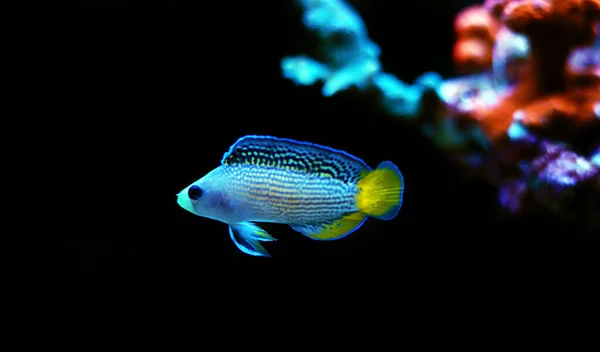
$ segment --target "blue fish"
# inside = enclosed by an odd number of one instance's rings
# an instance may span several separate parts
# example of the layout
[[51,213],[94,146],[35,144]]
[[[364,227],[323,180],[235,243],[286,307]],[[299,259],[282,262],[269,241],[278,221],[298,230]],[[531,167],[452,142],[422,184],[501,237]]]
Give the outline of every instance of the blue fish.
[[184,189],[177,196],[177,202],[182,208],[196,215],[221,221],[228,224],[230,237],[242,252],[256,256],[270,256],[260,242],[271,241],[276,239],[252,222],[266,222],[288,224],[295,230],[314,240],[333,240],[345,237],[359,228],[369,216],[387,221],[396,217],[402,205],[404,182],[402,174],[394,164],[388,161],[381,162],[374,170],[361,160],[345,152],[316,144],[274,137],[250,135],[240,138],[223,157],[221,165]]

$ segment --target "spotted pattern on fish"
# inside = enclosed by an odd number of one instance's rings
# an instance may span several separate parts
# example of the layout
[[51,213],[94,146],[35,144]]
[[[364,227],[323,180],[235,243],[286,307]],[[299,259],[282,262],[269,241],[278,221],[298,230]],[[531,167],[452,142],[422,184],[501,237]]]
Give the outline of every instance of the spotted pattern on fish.
[[269,168],[274,168],[288,171],[313,174],[319,177],[333,179],[348,183],[356,183],[361,176],[361,172],[371,169],[364,162],[344,152],[313,144],[283,139],[274,140],[257,136],[248,136],[237,141],[224,156],[222,161],[222,165],[252,165]]

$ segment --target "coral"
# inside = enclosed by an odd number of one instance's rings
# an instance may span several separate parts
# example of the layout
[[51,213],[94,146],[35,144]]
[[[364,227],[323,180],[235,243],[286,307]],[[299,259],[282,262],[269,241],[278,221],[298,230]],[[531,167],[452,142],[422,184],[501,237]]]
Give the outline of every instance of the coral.
[[528,39],[530,47],[529,62],[528,69],[522,78],[511,91],[507,93],[497,105],[487,110],[482,112],[481,123],[482,128],[490,139],[495,139],[501,137],[511,125],[514,112],[543,96],[565,90],[566,86],[564,70],[569,53],[579,46],[592,44],[595,33],[595,24],[600,14],[600,0],[530,0],[506,1],[500,2],[495,0],[487,2],[486,7],[499,15],[503,25],[512,31],[525,35]]
[[326,1],[314,0],[300,0],[301,5],[306,9],[303,15],[303,22],[307,28],[317,31],[322,41],[322,45],[325,49],[322,62],[303,56],[291,58],[283,58],[281,66],[285,77],[303,85],[313,84],[319,81],[325,81],[322,91],[324,96],[330,96],[341,90],[354,86],[362,87],[369,79],[372,74],[380,70],[379,58],[380,48],[368,38],[365,27],[359,15],[350,7],[342,1],[330,0]]
[[479,6],[473,6],[466,9],[456,17],[454,28],[457,38],[454,48],[454,59],[459,70],[463,73],[476,73],[486,71],[492,64],[492,57],[494,44],[496,35],[500,26],[499,22],[483,8]]
[[[487,0],[484,4],[470,6],[456,16],[454,27],[456,38],[453,57],[458,72],[468,75],[445,79],[436,73],[425,73],[412,84],[406,84],[392,74],[384,72],[379,60],[380,48],[368,38],[365,26],[357,13],[341,0],[301,0],[305,25],[319,34],[323,55],[317,60],[304,56],[282,59],[282,68],[285,76],[300,85],[323,83],[323,95],[329,96],[353,86],[362,91],[376,92],[382,107],[391,115],[406,119],[415,125],[439,146],[447,150],[452,158],[498,186],[500,205],[511,213],[547,212],[564,217],[581,217],[594,220],[600,212],[600,38],[600,0]],[[593,223],[600,228],[600,219]]]
[[499,198],[501,205],[512,213],[518,213],[539,212],[541,207],[546,211],[558,217],[589,224],[590,228],[598,229],[600,225],[600,220],[597,215],[600,208],[600,167],[591,160],[583,157],[569,150],[563,145],[543,141],[536,145],[538,149],[538,156],[532,160],[522,161],[519,166],[523,172],[519,179],[511,180],[506,180],[500,185]]

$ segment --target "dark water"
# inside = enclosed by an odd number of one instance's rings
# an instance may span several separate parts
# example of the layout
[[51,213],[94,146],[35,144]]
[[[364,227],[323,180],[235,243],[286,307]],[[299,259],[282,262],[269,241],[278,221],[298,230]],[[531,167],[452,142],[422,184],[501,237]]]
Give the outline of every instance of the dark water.
[[[62,94],[47,83],[53,103],[64,108],[51,125],[63,132],[57,142],[66,161],[68,196],[79,200],[64,206],[65,220],[56,236],[61,251],[51,253],[52,270],[42,263],[37,269],[53,282],[49,292],[60,291],[60,312],[85,331],[105,331],[104,338],[141,332],[139,345],[154,345],[152,337],[165,336],[166,343],[188,342],[197,347],[228,345],[253,348],[272,346],[283,351],[305,341],[318,348],[322,340],[342,344],[365,338],[371,342],[384,341],[388,349],[424,350],[473,345],[484,351],[537,347],[579,341],[595,330],[587,321],[589,288],[597,278],[598,240],[583,239],[572,226],[555,224],[551,218],[519,220],[500,215],[494,188],[467,176],[409,125],[384,115],[370,97],[350,92],[323,99],[318,87],[298,87],[281,76],[279,59],[315,49],[292,2],[210,2],[180,1],[122,2],[82,1],[77,15],[63,14],[56,19],[57,34],[39,33],[49,50],[44,50],[53,79],[68,87]],[[243,255],[230,240],[225,224],[191,215],[176,205],[175,193],[219,165],[222,155],[237,138],[247,134],[263,134],[309,141],[348,151],[374,166],[385,159],[395,162],[405,175],[406,187],[403,209],[393,221],[368,220],[358,232],[342,240],[324,243],[309,240],[285,225],[264,226],[279,242],[267,244],[271,259]],[[452,16],[469,2],[423,0],[416,2],[354,1],[375,40],[382,48],[385,68],[408,83],[429,69],[451,77]]]

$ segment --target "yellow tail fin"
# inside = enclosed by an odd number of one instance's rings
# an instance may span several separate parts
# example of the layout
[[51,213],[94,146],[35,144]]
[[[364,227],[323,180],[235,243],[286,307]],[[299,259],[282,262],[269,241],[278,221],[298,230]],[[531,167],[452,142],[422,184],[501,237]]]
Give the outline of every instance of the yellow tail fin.
[[358,182],[359,191],[356,197],[357,206],[360,211],[370,216],[384,220],[391,220],[397,215],[401,207],[402,203],[404,187],[404,181],[403,176],[397,167],[392,163],[388,161],[384,161],[378,165],[376,169],[369,172],[361,179]]

